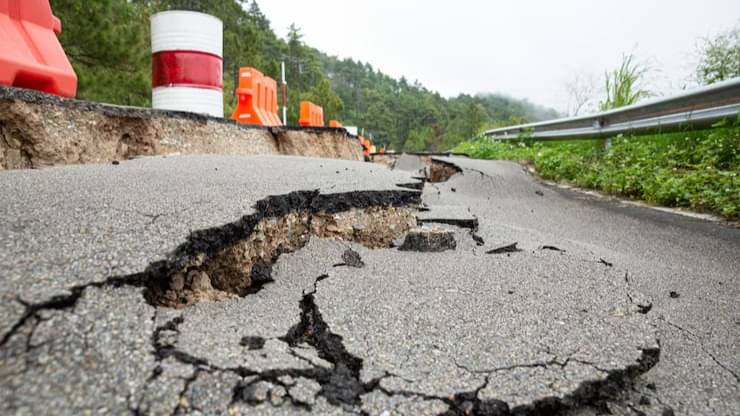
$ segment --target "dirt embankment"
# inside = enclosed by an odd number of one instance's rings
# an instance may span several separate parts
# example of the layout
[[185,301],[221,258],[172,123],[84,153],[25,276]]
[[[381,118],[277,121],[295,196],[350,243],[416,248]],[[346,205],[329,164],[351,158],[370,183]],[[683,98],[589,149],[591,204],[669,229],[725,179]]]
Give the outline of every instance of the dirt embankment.
[[0,169],[38,168],[55,165],[102,163],[139,156],[178,154],[230,154],[234,155],[283,154],[354,160],[362,159],[362,150],[358,142],[341,129],[317,128],[305,129],[291,128],[268,128],[238,125],[228,120],[186,113],[118,106],[63,99],[27,90],[0,87]]

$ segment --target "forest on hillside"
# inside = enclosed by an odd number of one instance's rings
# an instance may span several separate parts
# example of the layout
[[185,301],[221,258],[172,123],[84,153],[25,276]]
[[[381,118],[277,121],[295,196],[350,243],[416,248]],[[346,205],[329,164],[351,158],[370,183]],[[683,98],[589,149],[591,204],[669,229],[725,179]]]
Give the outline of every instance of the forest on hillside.
[[251,66],[278,80],[281,61],[286,62],[287,71],[289,124],[297,124],[299,100],[310,100],[324,107],[326,120],[339,119],[345,125],[356,125],[371,133],[376,143],[393,149],[413,151],[450,149],[459,143],[477,135],[482,129],[514,122],[535,121],[557,117],[557,112],[524,101],[494,94],[461,95],[449,99],[405,78],[395,79],[381,72],[368,63],[353,59],[337,59],[305,44],[299,28],[291,26],[285,39],[278,36],[255,0],[51,0],[53,11],[64,23],[60,39],[79,77],[78,98],[123,105],[146,106],[151,105],[151,70],[149,17],[158,11],[175,9],[199,11],[220,17],[224,24],[224,98],[227,115],[233,110],[236,100],[233,94],[235,76],[240,66]]

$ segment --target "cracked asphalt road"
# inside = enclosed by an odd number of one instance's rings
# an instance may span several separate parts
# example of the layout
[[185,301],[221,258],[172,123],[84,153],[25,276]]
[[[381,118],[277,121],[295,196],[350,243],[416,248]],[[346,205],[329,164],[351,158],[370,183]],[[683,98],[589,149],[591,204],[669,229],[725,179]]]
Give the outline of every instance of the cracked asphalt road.
[[[403,252],[394,248],[370,249],[352,242],[312,238],[301,250],[282,254],[272,266],[272,282],[250,296],[176,310],[148,305],[142,293],[155,263],[166,261],[193,231],[225,225],[254,212],[254,204],[268,196],[316,190],[325,196],[364,191],[408,191],[395,185],[413,183],[420,165],[408,159],[394,171],[373,164],[286,157],[187,156],[144,158],[113,165],[65,167],[0,173],[0,297],[0,413],[9,414],[416,414],[686,414],[740,414],[740,307],[738,303],[740,230],[667,213],[605,201],[541,185],[515,164],[442,157],[464,170],[444,183],[425,184],[419,220],[454,230],[458,248],[440,253]],[[516,243],[520,251],[487,252]],[[349,247],[356,252],[351,267],[344,265]]]

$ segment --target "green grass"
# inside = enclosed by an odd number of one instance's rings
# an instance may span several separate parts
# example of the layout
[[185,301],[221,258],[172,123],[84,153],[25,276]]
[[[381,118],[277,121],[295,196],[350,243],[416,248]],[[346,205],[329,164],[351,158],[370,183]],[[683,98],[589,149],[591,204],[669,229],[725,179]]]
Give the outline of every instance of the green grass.
[[638,199],[665,206],[689,208],[698,211],[715,213],[731,219],[740,219],[740,123],[726,123],[711,130],[695,131],[635,137],[620,137],[613,139],[610,147],[605,150],[602,140],[549,142],[498,142],[483,138],[463,143],[454,149],[475,158],[526,161],[534,165],[539,175],[545,178],[582,187],[597,189],[612,194]]

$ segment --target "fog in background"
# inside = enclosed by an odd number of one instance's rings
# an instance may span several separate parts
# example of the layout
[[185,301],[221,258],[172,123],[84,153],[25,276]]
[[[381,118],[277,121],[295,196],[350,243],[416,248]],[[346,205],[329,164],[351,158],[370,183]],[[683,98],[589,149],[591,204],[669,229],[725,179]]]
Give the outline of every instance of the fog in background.
[[280,36],[284,37],[291,22],[301,28],[306,43],[329,54],[368,62],[389,75],[416,80],[446,96],[462,93],[497,92],[552,107],[565,114],[569,104],[565,84],[575,77],[588,78],[601,89],[604,71],[618,66],[624,53],[633,53],[639,61],[650,66],[649,87],[658,94],[669,94],[694,85],[691,79],[697,60],[696,50],[698,39],[729,29],[740,22],[740,0],[715,0],[699,1],[677,0],[541,1],[527,0],[481,1],[463,0],[453,2],[418,0],[318,0],[314,1],[260,0],[259,4]]

